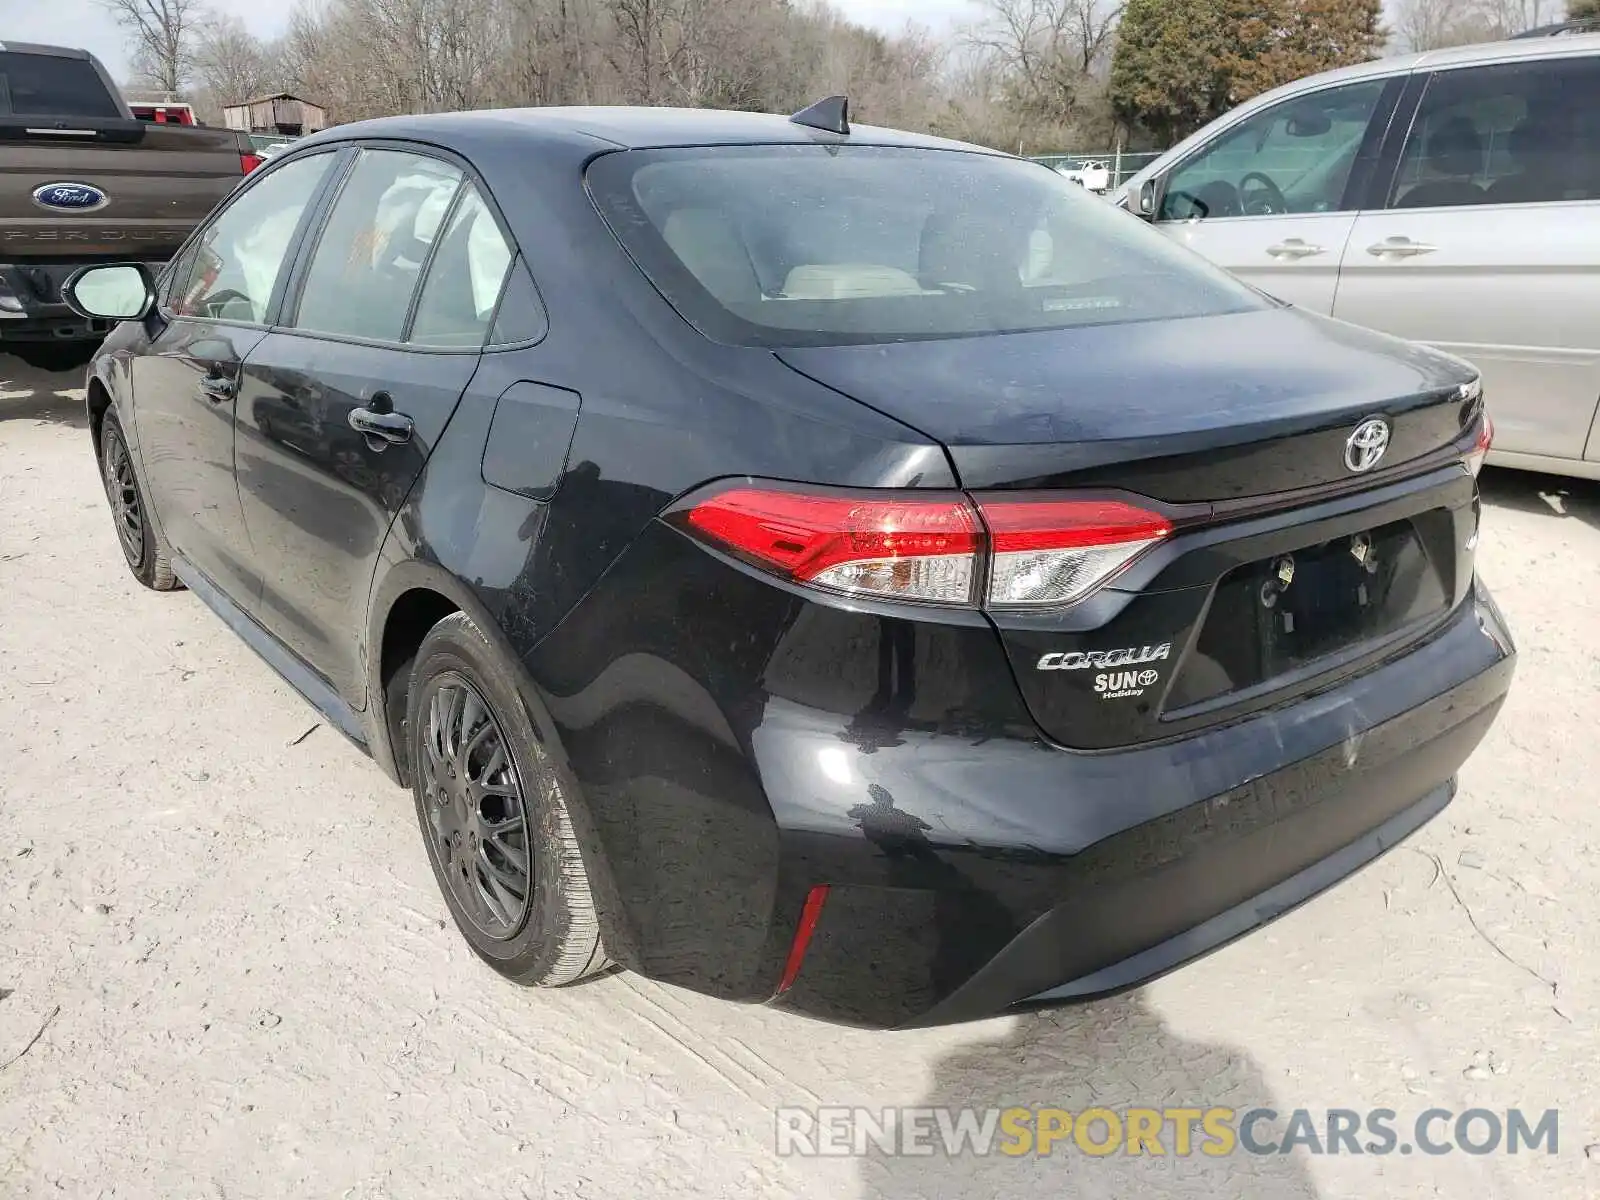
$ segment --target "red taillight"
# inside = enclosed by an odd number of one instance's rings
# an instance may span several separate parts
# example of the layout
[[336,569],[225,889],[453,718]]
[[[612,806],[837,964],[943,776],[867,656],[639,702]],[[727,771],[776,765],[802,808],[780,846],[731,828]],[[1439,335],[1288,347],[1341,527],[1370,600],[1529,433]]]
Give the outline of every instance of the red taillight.
[[1172,533],[1173,527],[1165,517],[1123,502],[1112,500],[1047,500],[1016,501],[984,498],[978,506],[991,535],[992,561],[987,598],[989,605],[1000,607],[1033,607],[1068,604],[1082,598],[1130,564],[1138,555]]
[[829,891],[828,885],[819,885],[811,889],[806,898],[778,988],[778,994],[785,992],[793,985],[802,967],[806,951],[819,919]]
[[240,160],[243,173],[248,174],[262,165],[264,159],[260,156],[250,153],[240,153]]
[[685,520],[692,530],[744,558],[794,580],[841,591],[944,604],[971,604],[981,537],[977,516],[963,497],[948,495],[894,498],[743,487],[721,492],[688,509]]
[[703,540],[793,581],[851,594],[969,607],[982,601],[996,607],[1049,607],[1073,603],[1090,593],[1172,532],[1172,524],[1163,516],[1117,500],[978,497],[976,505],[958,493],[849,493],[813,488],[737,486],[693,502],[675,518]]
[[1464,460],[1471,474],[1476,477],[1480,473],[1492,444],[1494,432],[1492,420],[1485,411],[1473,450],[1466,455]]

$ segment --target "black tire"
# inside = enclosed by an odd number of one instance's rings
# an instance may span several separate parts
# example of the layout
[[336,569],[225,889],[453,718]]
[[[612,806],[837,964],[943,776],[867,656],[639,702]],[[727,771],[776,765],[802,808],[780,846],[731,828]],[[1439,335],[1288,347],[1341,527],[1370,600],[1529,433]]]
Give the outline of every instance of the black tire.
[[[568,807],[569,787],[528,720],[513,678],[480,630],[462,613],[442,619],[425,638],[415,657],[408,697],[405,736],[418,819],[435,877],[458,928],[476,953],[500,973],[523,985],[549,987],[571,984],[609,967],[600,937],[598,920]],[[519,860],[527,865],[518,884]]]
[[145,587],[158,591],[172,591],[181,586],[172,572],[172,549],[151,522],[149,506],[137,476],[124,432],[114,411],[109,411],[104,418],[99,438],[99,461],[102,480],[111,509],[118,540],[131,573]]

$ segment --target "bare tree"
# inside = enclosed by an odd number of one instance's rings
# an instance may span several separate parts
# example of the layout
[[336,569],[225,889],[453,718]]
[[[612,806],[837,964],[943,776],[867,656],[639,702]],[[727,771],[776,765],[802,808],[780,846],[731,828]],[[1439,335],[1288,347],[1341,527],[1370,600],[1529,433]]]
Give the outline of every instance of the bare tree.
[[275,82],[276,68],[269,48],[247,30],[238,18],[226,14],[206,22],[200,33],[194,56],[194,75],[214,105],[225,106],[256,97],[270,90]]
[[618,35],[617,51],[612,58],[613,64],[630,79],[631,89],[643,104],[653,104],[659,102],[665,28],[673,0],[608,0],[608,7]]
[[511,104],[595,103],[605,95],[599,85],[600,68],[595,60],[606,19],[596,4],[582,0],[506,0],[506,50],[500,59],[499,96]]
[[1506,38],[1559,19],[1563,10],[1562,0],[1399,0],[1393,15],[1393,31],[1398,44],[1406,50],[1421,51]]
[[155,88],[175,96],[182,92],[191,77],[195,42],[200,27],[208,16],[202,0],[98,0],[132,41],[132,57]]
[[982,0],[988,16],[967,35],[970,48],[989,64],[988,76],[998,84],[1003,107],[1012,115],[1012,132],[1005,143],[1020,153],[1039,141],[1060,141],[1084,101],[1100,92],[1122,4],[1111,0]]
[[1394,12],[1392,34],[1400,48],[1415,52],[1431,50],[1451,45],[1468,6],[1468,0],[1399,0]]

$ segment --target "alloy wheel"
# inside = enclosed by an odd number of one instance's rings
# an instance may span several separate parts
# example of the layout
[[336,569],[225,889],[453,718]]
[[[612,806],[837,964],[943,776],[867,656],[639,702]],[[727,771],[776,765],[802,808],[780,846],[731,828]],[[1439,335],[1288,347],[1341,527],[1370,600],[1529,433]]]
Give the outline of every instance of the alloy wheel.
[[130,456],[126,446],[119,436],[106,438],[103,468],[104,483],[120,542],[129,565],[136,569],[141,566],[144,554],[144,519]]
[[431,849],[459,908],[482,934],[501,941],[518,933],[527,914],[532,891],[530,832],[524,793],[501,726],[473,684],[452,671],[432,681],[421,740],[421,783],[432,836]]

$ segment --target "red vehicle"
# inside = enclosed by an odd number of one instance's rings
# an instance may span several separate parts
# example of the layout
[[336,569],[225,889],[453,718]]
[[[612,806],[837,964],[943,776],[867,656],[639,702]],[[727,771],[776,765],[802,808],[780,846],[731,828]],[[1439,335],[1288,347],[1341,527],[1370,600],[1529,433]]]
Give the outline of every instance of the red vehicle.
[[129,101],[129,108],[133,116],[140,120],[154,123],[175,124],[191,126],[198,124],[193,107],[186,103],[171,103],[137,102]]

